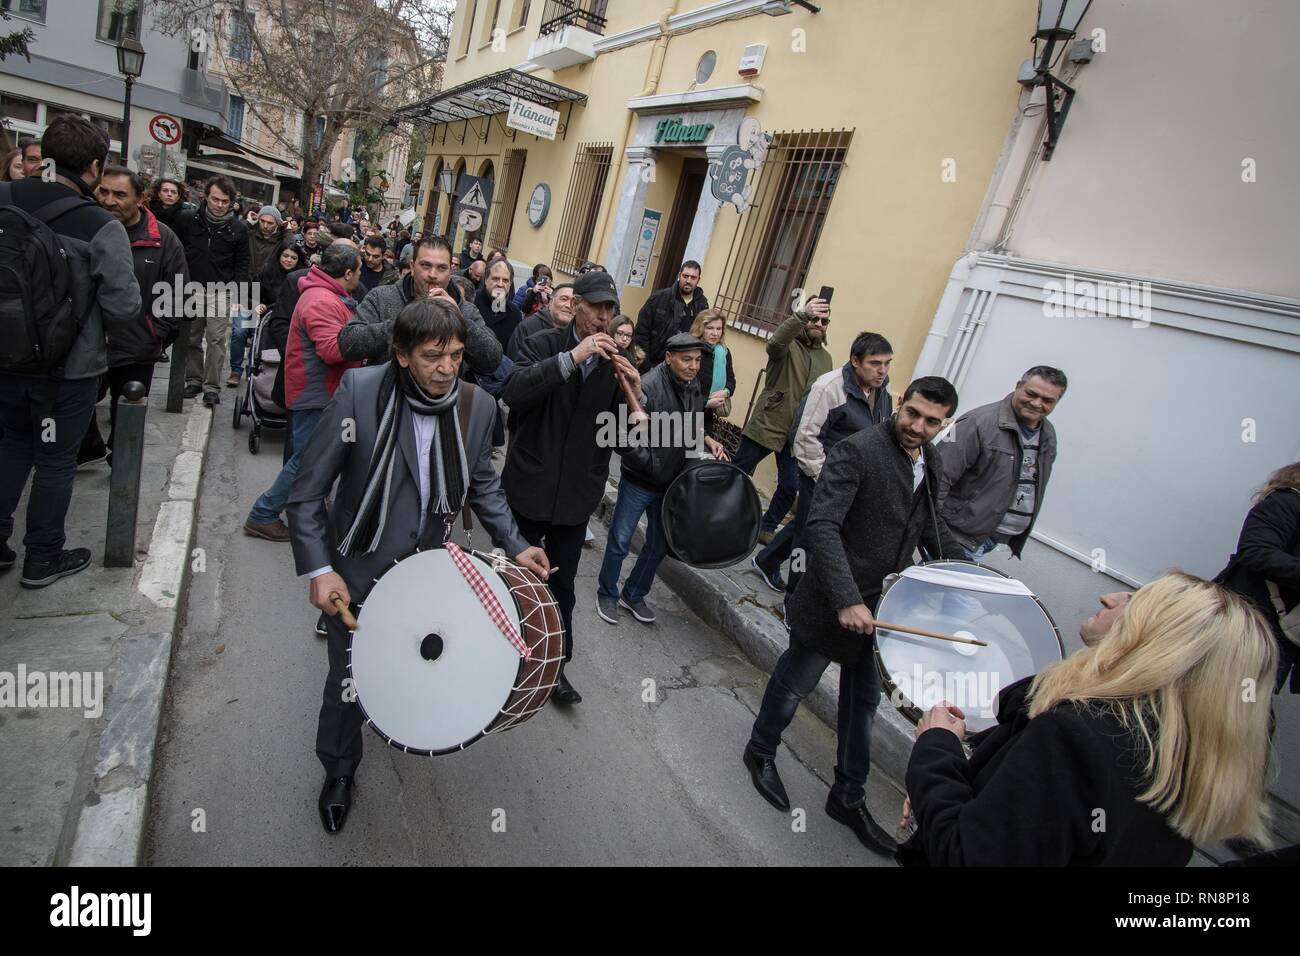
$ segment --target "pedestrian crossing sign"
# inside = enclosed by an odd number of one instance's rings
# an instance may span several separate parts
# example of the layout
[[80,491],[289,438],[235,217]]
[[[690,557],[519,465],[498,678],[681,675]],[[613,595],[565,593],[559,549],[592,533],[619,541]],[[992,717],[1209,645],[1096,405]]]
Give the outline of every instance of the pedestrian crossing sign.
[[462,206],[484,210],[488,209],[489,203],[484,194],[482,187],[481,182],[475,181],[466,192],[460,203]]

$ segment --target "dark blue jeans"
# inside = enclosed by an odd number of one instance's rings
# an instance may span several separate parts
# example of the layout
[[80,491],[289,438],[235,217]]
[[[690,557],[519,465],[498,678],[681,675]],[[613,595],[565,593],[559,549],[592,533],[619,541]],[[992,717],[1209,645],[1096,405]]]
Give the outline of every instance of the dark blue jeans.
[[[779,569],[783,564],[801,544],[803,530],[806,524],[815,487],[815,481],[800,471],[797,500],[794,520],[781,528],[770,543],[755,558],[760,567],[769,572]],[[797,583],[806,567],[806,558],[792,565],[787,581],[787,592],[792,594]]]
[[[768,508],[761,521],[761,530],[770,532],[775,531],[788,512],[796,497],[799,484],[799,469],[788,442],[777,453],[777,486],[773,494]],[[773,451],[745,436],[741,441],[732,462],[752,477],[756,467]]]
[[620,595],[629,603],[634,604],[644,598],[652,586],[656,572],[666,553],[667,547],[662,525],[662,494],[650,491],[622,478],[619,485],[618,496],[607,540],[606,548],[598,580],[598,593],[615,599],[619,597],[618,580],[623,562],[629,552],[631,540],[642,514],[647,514],[647,528],[644,545]]
[[254,503],[247,520],[255,524],[270,524],[279,518],[285,507],[300,461],[299,450],[305,450],[307,442],[323,413],[323,409],[310,409],[290,413],[289,424],[295,451],[284,465],[272,486]]
[[4,428],[0,444],[0,541],[8,541],[14,529],[13,517],[30,473],[35,470],[28,502],[24,540],[27,559],[46,562],[61,553],[67,540],[64,526],[74,484],[77,453],[89,425],[98,393],[98,378],[52,383],[43,378],[0,373],[0,427]]
[[[870,769],[871,730],[881,691],[881,682],[874,658],[874,641],[872,637],[870,647],[864,647],[858,663],[852,667],[841,665],[837,730],[837,758],[831,795],[846,807],[860,806],[865,800],[865,782]],[[779,659],[767,685],[759,712],[752,729],[750,747],[760,756],[774,758],[783,733],[793,718],[800,702],[813,691],[830,662],[829,658],[792,639],[789,647]]]
[[246,327],[245,323],[251,323],[255,321],[255,317],[249,310],[240,310],[231,320],[231,332],[229,353],[231,372],[238,375],[242,373],[248,344],[254,333],[253,327]]

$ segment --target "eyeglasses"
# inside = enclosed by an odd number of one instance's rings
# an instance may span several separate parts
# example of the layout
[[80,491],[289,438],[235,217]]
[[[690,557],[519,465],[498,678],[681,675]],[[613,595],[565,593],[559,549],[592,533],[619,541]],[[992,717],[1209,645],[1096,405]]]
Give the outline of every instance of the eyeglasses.
[[818,318],[814,317],[809,319],[807,323],[809,325],[814,325],[829,326],[830,318]]

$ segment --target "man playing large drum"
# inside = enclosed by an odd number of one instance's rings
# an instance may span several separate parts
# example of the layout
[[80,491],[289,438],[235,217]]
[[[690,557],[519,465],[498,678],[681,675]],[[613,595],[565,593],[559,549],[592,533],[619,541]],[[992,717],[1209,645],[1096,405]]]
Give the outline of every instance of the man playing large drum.
[[[360,706],[344,692],[350,634],[330,596],[337,593],[345,603],[361,602],[382,569],[415,550],[443,546],[457,515],[468,502],[498,548],[545,580],[550,572],[545,553],[522,538],[491,462],[496,406],[491,396],[458,379],[467,334],[464,317],[449,299],[413,299],[397,317],[393,330],[393,362],[348,371],[307,444],[286,508],[297,572],[310,576],[310,601],[327,615],[329,667],[319,719],[316,750],[327,776],[318,802],[322,824],[330,834],[341,830],[350,807],[353,779],[362,754]],[[338,489],[328,511],[325,499],[338,480]]]
[[932,553],[953,553],[957,546],[937,514],[939,455],[931,441],[957,408],[957,392],[945,378],[925,377],[910,383],[896,416],[840,441],[828,454],[817,484],[804,536],[809,567],[787,605],[791,644],[776,664],[743,757],[759,793],[774,806],[786,811],[790,804],[775,765],[776,749],[801,700],[811,692],[832,660],[840,664],[838,745],[834,784],[827,798],[826,813],[850,828],[866,847],[891,856],[897,848],[889,834],[873,820],[865,806],[865,784],[870,766],[870,734],[882,687],[874,658],[874,620],[870,609],[880,596],[883,578],[910,565],[914,549],[921,540]]

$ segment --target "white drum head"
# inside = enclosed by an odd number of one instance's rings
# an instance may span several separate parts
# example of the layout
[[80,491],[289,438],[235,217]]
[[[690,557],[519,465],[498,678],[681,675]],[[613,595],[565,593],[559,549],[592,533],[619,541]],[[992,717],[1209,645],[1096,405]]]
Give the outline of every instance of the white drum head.
[[[435,753],[458,749],[475,740],[498,715],[515,686],[521,658],[518,651],[497,628],[444,549],[415,553],[387,569],[365,599],[351,643],[350,668],[358,699],[372,726],[393,745],[407,750]],[[515,625],[519,626],[517,606],[506,584],[483,560],[468,554]],[[425,639],[432,634],[442,638],[441,654],[434,660],[426,660],[421,648],[432,649]]]
[[[996,725],[997,693],[1003,688],[1063,658],[1059,636],[1051,618],[1031,594],[998,594],[936,585],[900,576],[886,589],[875,616],[884,621],[949,634],[968,635],[987,643],[987,647],[975,647],[899,632],[877,630],[876,640],[883,676],[892,689],[895,705],[924,711],[946,699],[963,710],[968,731],[974,733]],[[999,572],[968,562],[938,561],[923,567],[1008,579]]]

